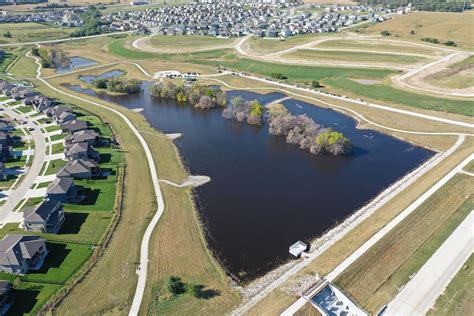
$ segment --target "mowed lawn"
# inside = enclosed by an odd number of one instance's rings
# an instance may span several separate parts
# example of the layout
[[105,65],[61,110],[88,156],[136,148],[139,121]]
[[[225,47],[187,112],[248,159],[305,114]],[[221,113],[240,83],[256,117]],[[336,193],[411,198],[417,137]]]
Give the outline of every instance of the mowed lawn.
[[399,43],[385,42],[382,40],[357,40],[342,39],[338,40],[333,40],[322,42],[312,47],[317,48],[333,49],[356,50],[362,50],[366,51],[369,50],[376,51],[391,52],[395,54],[399,52],[417,54],[425,55],[430,56],[434,55],[437,51],[435,47],[431,48],[417,45],[413,45],[411,42]]
[[180,36],[175,36],[158,35],[152,36],[149,40],[151,46],[162,49],[182,49],[211,48],[214,46],[231,45],[235,40],[235,38],[217,38],[213,36],[184,35]]
[[336,280],[336,284],[346,291],[349,295],[370,312],[375,312],[385,304],[395,297],[399,289],[409,281],[411,275],[420,269],[423,265],[473,209],[474,205],[474,185],[470,176],[463,174],[458,174],[442,187],[402,222],[398,225],[354,263]]
[[390,70],[382,69],[350,68],[335,67],[309,66],[289,65],[278,63],[271,63],[258,61],[245,58],[239,58],[232,60],[206,60],[197,58],[191,62],[195,63],[216,66],[221,64],[228,68],[262,75],[267,77],[271,77],[273,73],[280,73],[286,77],[291,81],[322,80],[328,78],[343,76],[360,78],[375,79],[383,79],[396,73],[396,72]]
[[55,27],[42,24],[38,23],[9,23],[5,24],[0,24],[0,34],[4,34],[9,31],[12,37],[8,37],[2,36],[0,39],[0,44],[5,43],[25,42],[40,41],[67,38],[74,29],[70,28]]
[[435,304],[427,314],[428,316],[459,315],[467,315],[472,314],[474,303],[474,255],[471,254],[471,256],[449,284],[442,295],[438,298]]
[[365,52],[355,52],[333,51],[322,51],[305,49],[301,49],[291,53],[282,55],[282,57],[293,60],[312,61],[323,61],[352,62],[356,63],[356,62],[372,64],[409,64],[418,63],[424,61],[425,59],[420,57],[392,54],[369,53]]
[[340,93],[349,92],[356,96],[368,98],[375,100],[380,100],[385,102],[410,106],[423,109],[455,113],[472,116],[474,115],[474,101],[466,100],[444,99],[410,92],[395,88],[387,85],[381,84],[368,85],[355,82],[356,81],[341,77],[339,78],[331,78],[324,80],[324,83],[340,91]]

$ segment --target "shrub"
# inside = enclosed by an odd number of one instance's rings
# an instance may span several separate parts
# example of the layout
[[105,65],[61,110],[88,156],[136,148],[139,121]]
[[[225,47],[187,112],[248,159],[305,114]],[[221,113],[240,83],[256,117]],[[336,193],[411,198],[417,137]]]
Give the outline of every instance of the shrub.
[[167,289],[171,295],[175,296],[181,294],[185,293],[186,290],[185,285],[181,280],[181,278],[176,276],[172,276],[168,278],[166,285]]
[[318,88],[322,87],[319,82],[320,81],[312,81],[311,85],[313,89],[314,88]]
[[457,47],[457,45],[454,41],[450,40],[443,43],[443,44],[447,46]]
[[385,30],[386,31],[382,31],[380,32],[382,36],[389,36],[392,34],[390,32]]
[[431,43],[438,44],[440,43],[438,39],[434,38],[433,38],[425,37],[427,38],[423,38],[420,40]]
[[283,80],[288,78],[281,73],[273,73],[272,72],[271,77],[275,79],[278,79]]

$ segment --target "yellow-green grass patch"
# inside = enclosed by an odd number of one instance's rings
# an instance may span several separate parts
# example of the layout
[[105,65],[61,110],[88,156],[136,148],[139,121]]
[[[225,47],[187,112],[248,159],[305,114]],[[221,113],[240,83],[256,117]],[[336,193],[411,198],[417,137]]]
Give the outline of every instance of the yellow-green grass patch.
[[160,49],[165,49],[169,50],[178,49],[194,49],[211,48],[214,46],[231,45],[235,40],[235,38],[217,38],[213,36],[184,35],[180,36],[175,36],[157,35],[149,38],[149,42],[151,46]]
[[330,51],[322,51],[305,49],[301,49],[294,52],[282,55],[281,57],[293,60],[324,62],[329,62],[333,61],[340,62],[360,62],[367,63],[369,68],[371,64],[407,64],[420,63],[426,59],[420,57],[392,54],[384,54],[360,52]]

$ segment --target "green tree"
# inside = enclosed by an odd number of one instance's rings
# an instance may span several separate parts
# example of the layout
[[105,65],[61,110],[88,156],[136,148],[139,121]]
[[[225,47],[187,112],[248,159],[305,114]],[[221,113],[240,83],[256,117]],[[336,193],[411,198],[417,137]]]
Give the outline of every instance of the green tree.
[[174,296],[185,293],[186,290],[185,285],[181,280],[181,278],[176,276],[172,276],[168,278],[166,286],[167,286],[167,290],[170,291],[168,292]]

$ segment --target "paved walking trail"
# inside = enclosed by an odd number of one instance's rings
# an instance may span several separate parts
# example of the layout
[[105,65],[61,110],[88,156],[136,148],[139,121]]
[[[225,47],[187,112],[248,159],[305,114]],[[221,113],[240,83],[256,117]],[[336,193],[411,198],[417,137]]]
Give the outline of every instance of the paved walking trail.
[[[399,224],[411,214],[438,190],[463,169],[468,164],[474,159],[474,154],[471,154],[445,176],[434,185],[397,216],[381,229],[334,269],[324,278],[330,282],[334,281],[337,277],[359,258],[369,249],[373,246],[395,227]],[[285,316],[293,315],[302,305],[303,301],[306,302],[306,299],[300,298],[281,314]]]

